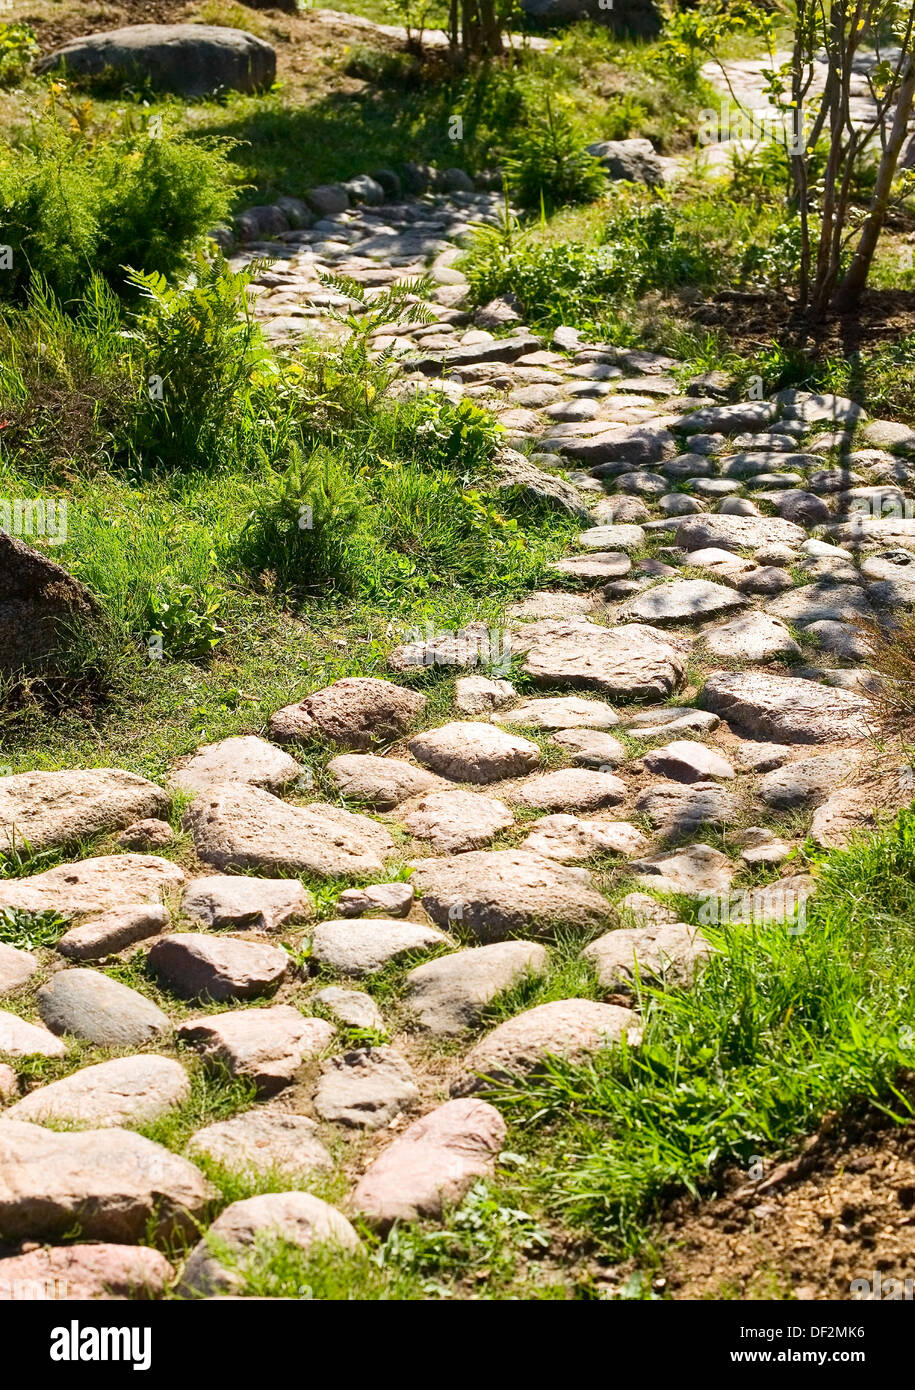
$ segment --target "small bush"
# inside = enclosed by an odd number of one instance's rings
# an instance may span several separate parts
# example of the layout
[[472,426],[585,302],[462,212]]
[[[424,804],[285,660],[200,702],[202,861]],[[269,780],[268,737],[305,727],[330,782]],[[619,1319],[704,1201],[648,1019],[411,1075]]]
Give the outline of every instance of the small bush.
[[364,286],[351,278],[322,272],[321,279],[326,286],[350,301],[348,309],[330,309],[327,315],[346,331],[338,346],[329,350],[324,347],[307,352],[290,370],[298,370],[299,409],[312,426],[350,425],[368,420],[387,393],[399,370],[393,353],[386,351],[377,356],[373,356],[371,336],[379,329],[394,323],[405,325],[431,322],[432,311],[421,301],[431,293],[434,284],[427,276],[396,282],[387,289],[369,297]]
[[256,390],[260,370],[269,375],[273,361],[248,310],[246,287],[265,267],[263,262],[252,262],[244,271],[231,272],[221,257],[210,263],[200,254],[193,272],[177,285],[169,285],[160,273],[131,272],[128,278],[141,294],[141,304],[134,314],[130,336],[136,344],[142,375],[137,413],[123,446],[138,463],[188,467],[196,463],[213,466],[219,443],[239,428]]
[[409,429],[413,436],[414,454],[418,461],[429,461],[437,466],[461,467],[469,474],[488,462],[499,443],[503,430],[489,413],[465,398],[456,404],[441,394],[431,392],[418,398],[413,417],[409,422]]
[[565,205],[587,202],[599,197],[606,189],[606,175],[599,161],[587,152],[582,138],[565,112],[555,110],[547,99],[544,114],[530,115],[518,131],[510,152],[503,162],[505,184],[521,206],[531,208],[542,206],[549,210]]
[[46,463],[109,464],[112,460],[115,436],[126,423],[135,389],[132,383],[129,348],[123,336],[120,304],[104,280],[93,276],[79,305],[66,312],[42,276],[34,276],[27,305],[0,307],[0,415],[6,422],[2,433],[3,453],[31,471]]
[[18,86],[28,74],[32,61],[38,56],[39,50],[35,34],[29,25],[18,23],[0,23],[0,88],[8,88]]
[[12,907],[0,908],[0,943],[22,950],[31,951],[43,947],[54,947],[67,926],[67,918],[52,910],[34,912]]
[[52,101],[21,148],[0,150],[0,239],[12,248],[12,271],[1,276],[0,295],[22,300],[34,276],[40,275],[64,302],[83,294],[94,273],[99,273],[121,294],[129,292],[124,266],[172,277],[184,268],[209,229],[226,215],[231,200],[226,143],[194,141],[162,130],[156,139],[147,131],[95,129],[91,103],[76,104],[62,83],[54,83]]
[[342,580],[347,573],[361,523],[365,499],[364,490],[338,457],[320,448],[306,458],[297,452],[285,473],[277,477],[264,500],[253,509],[242,534],[241,552],[247,566],[274,571],[282,583],[302,587],[328,579]]
[[542,242],[513,228],[487,229],[478,235],[465,269],[476,301],[482,303],[510,291],[522,300],[527,318],[534,323],[578,323],[600,320],[612,306],[634,298],[650,290],[710,282],[714,275],[713,252],[679,229],[675,212],[659,198],[643,203],[638,195],[630,199],[622,195],[594,245],[572,242]]
[[174,585],[163,581],[149,597],[148,620],[150,635],[161,639],[161,655],[176,660],[201,661],[211,656],[225,636],[225,629],[221,621],[225,604],[224,596],[212,584],[206,584],[197,589],[185,584]]

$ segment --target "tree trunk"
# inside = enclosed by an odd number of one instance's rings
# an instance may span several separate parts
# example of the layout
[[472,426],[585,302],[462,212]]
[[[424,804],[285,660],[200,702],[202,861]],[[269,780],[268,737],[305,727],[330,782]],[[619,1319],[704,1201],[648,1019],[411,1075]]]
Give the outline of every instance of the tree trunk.
[[915,60],[909,57],[906,75],[899,87],[893,124],[881,160],[869,211],[861,232],[858,245],[848,270],[834,297],[834,305],[841,313],[854,310],[859,302],[867,281],[880,234],[885,220],[891,188],[901,150],[906,137],[908,122],[915,99]]

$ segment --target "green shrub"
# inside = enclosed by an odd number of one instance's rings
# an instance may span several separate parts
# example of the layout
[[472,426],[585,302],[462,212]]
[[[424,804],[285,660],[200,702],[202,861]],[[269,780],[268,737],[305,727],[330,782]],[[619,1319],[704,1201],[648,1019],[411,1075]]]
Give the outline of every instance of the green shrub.
[[0,943],[23,950],[30,951],[43,947],[53,947],[66,929],[67,919],[58,912],[51,910],[33,911],[12,907],[0,908]]
[[802,231],[800,218],[794,217],[779,224],[768,238],[762,241],[754,239],[745,242],[742,247],[741,280],[745,283],[766,288],[781,288],[796,284],[800,268],[802,248]]
[[0,88],[7,88],[19,85],[27,75],[32,61],[38,56],[39,50],[34,31],[29,25],[20,23],[0,23]]
[[421,301],[431,293],[434,284],[427,275],[399,281],[373,296],[356,280],[326,272],[319,272],[324,285],[351,302],[346,309],[332,308],[326,312],[345,332],[335,348],[320,347],[306,352],[299,361],[290,365],[290,372],[298,370],[300,409],[313,426],[348,425],[369,419],[400,371],[391,350],[373,356],[371,336],[374,332],[390,324],[426,324],[433,319],[432,311]]
[[12,248],[12,270],[0,275],[1,297],[23,299],[34,275],[42,276],[56,295],[66,302],[82,294],[94,273],[100,273],[121,294],[128,288],[124,266],[172,277],[184,268],[210,228],[225,216],[231,201],[226,142],[201,142],[174,135],[164,128],[157,134],[125,128],[119,133],[92,129],[90,103],[77,106],[59,83],[54,85],[56,101],[33,126],[30,135],[20,147],[0,149],[0,240]]
[[714,253],[679,228],[674,210],[659,198],[645,202],[637,195],[631,198],[621,196],[596,242],[591,245],[565,241],[546,243],[512,228],[479,233],[465,269],[476,301],[483,303],[510,290],[522,300],[527,318],[534,323],[579,323],[600,320],[612,306],[658,288],[672,288],[679,285],[709,283],[714,277]]
[[341,580],[348,574],[365,503],[364,489],[338,456],[319,448],[307,457],[296,451],[285,473],[276,476],[264,499],[252,510],[242,534],[241,554],[248,567],[274,571],[282,583],[301,588],[328,579]]
[[161,639],[161,655],[172,659],[196,661],[210,657],[226,634],[221,620],[225,604],[224,596],[212,584],[205,584],[196,589],[186,584],[174,584],[163,582],[149,596],[148,621],[150,635]]
[[414,415],[407,425],[413,437],[413,453],[416,458],[439,466],[464,468],[469,474],[489,460],[499,443],[503,430],[489,413],[465,399],[455,403],[440,393],[430,392],[417,398]]
[[505,184],[519,205],[529,208],[543,206],[548,209],[590,201],[600,196],[606,190],[606,175],[599,161],[587,152],[584,140],[564,111],[553,109],[552,103],[546,99],[544,114],[530,114],[517,131],[511,150],[503,162]]
[[78,307],[66,313],[41,275],[34,277],[27,305],[0,307],[0,415],[6,422],[2,437],[4,454],[32,472],[46,463],[110,464],[114,438],[128,418],[133,395],[129,347],[124,338],[120,303],[104,281],[93,276]]
[[161,464],[186,468],[197,462],[211,467],[216,463],[218,446],[240,428],[260,384],[272,370],[272,359],[248,310],[246,287],[265,267],[265,262],[253,261],[243,271],[231,272],[221,256],[211,263],[199,253],[194,270],[178,285],[169,285],[160,273],[129,272],[128,280],[140,293],[141,303],[133,315],[130,337],[136,343],[141,369],[137,412],[123,446],[131,458],[144,465]]

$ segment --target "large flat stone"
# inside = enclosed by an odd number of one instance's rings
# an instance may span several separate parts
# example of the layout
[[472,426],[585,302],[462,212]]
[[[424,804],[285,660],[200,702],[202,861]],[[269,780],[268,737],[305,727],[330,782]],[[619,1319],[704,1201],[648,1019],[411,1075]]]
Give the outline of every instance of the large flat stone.
[[195,795],[221,782],[238,783],[257,786],[272,792],[279,792],[296,781],[303,771],[298,763],[281,749],[261,738],[254,736],[236,736],[202,747],[170,774],[169,781],[177,789]]
[[[619,578],[627,574],[631,568],[631,560],[625,554],[599,549],[587,554],[567,557],[550,563],[549,569],[555,573],[585,581],[603,582]],[[522,605],[514,605],[514,616],[542,618],[572,616],[577,612],[585,612],[590,605],[589,599],[584,608],[573,609],[572,605],[552,603],[547,605],[542,602],[537,605],[537,611],[518,612]],[[571,599],[579,595],[569,595]]]
[[867,738],[872,728],[869,702],[857,693],[797,678],[773,676],[758,672],[727,673],[715,672],[707,680],[702,693],[702,704],[751,737],[791,743],[852,743]]
[[560,1057],[569,1060],[580,1060],[626,1037],[630,1046],[641,1042],[641,1030],[637,1016],[631,1010],[588,1000],[572,998],[539,1005],[520,1014],[500,1025],[478,1042],[465,1057],[465,1073],[452,1088],[452,1093],[465,1094],[480,1089],[491,1079],[499,1082],[536,1071],[547,1057]]
[[[463,712],[472,715],[486,714],[501,707],[516,697],[516,691],[511,682],[500,679],[493,679],[480,675],[459,677],[455,684],[455,706]],[[524,607],[516,604],[514,616],[523,616],[517,610]],[[589,601],[584,600],[585,607]],[[541,616],[539,612],[535,616]]]
[[182,24],[141,24],[72,39],[41,60],[40,71],[66,70],[68,74],[84,77],[115,76],[124,82],[140,82],[193,97],[224,90],[252,92],[270,87],[276,75],[276,52],[268,42],[244,31],[218,25]]
[[18,1255],[0,1258],[0,1300],[47,1299],[78,1301],[109,1299],[142,1300],[163,1297],[175,1272],[163,1255],[147,1246],[134,1247],[108,1243],[82,1242],[74,1245],[39,1247]]
[[[59,1080],[37,1088],[4,1112],[4,1118],[38,1124],[71,1124],[95,1129],[150,1122],[169,1112],[190,1097],[190,1081],[183,1067],[174,1060],[150,1054],[138,1054],[85,1067]],[[0,1148],[5,1134],[0,1127]]]
[[38,960],[28,952],[0,943],[0,996],[11,993],[27,984],[38,969]]
[[705,407],[683,417],[677,427],[688,434],[705,433],[736,434],[746,430],[757,430],[772,424],[779,417],[778,405],[768,401],[750,401],[731,404]]
[[671,580],[652,587],[625,604],[620,614],[622,619],[657,624],[696,622],[745,606],[747,599],[730,588],[707,580]]
[[187,1147],[188,1154],[204,1156],[230,1170],[270,1175],[275,1173],[287,1178],[303,1179],[312,1174],[330,1172],[334,1166],[331,1156],[316,1135],[317,1125],[308,1117],[268,1107],[261,1107],[204,1127],[195,1134]]
[[412,1069],[407,1061],[391,1047],[383,1046],[357,1049],[329,1058],[324,1065],[314,1100],[316,1113],[326,1121],[370,1132],[386,1126],[406,1109],[412,1108],[419,1101],[419,1092]]
[[666,428],[647,425],[612,426],[595,434],[579,437],[572,435],[566,436],[558,431],[553,431],[553,441],[564,456],[584,465],[592,467],[603,465],[612,460],[634,465],[654,464],[677,453],[677,443],[674,436]]
[[474,851],[451,858],[424,860],[414,871],[413,880],[427,914],[440,925],[458,922],[484,944],[516,935],[549,936],[565,927],[591,928],[604,922],[612,911],[608,902],[592,887],[587,872],[567,867],[525,850]]
[[181,997],[220,1000],[252,998],[267,992],[279,984],[289,969],[290,958],[285,952],[268,945],[227,937],[218,937],[197,933],[175,933],[160,938],[150,949],[148,960],[151,970]]
[[584,621],[532,623],[523,638],[527,649],[523,670],[537,685],[598,690],[609,696],[624,699],[661,699],[673,692],[681,682],[685,669],[684,654],[651,627],[633,624],[615,628],[606,628]]
[[619,722],[617,715],[610,705],[603,701],[573,696],[528,699],[521,704],[494,717],[496,722],[552,730],[575,728],[606,729],[614,726]]
[[185,879],[184,871],[177,865],[158,857],[133,854],[118,854],[60,865],[37,875],[0,882],[0,907],[18,907],[30,911],[54,910],[66,916],[98,912],[134,905],[141,902],[159,902],[164,894],[181,885]]
[[529,771],[539,761],[540,751],[536,744],[483,722],[458,721],[423,733],[411,739],[409,746],[412,753],[436,772],[451,779],[483,784]]
[[134,907],[113,909],[95,916],[78,926],[70,928],[58,941],[56,948],[61,955],[73,960],[90,961],[99,960],[125,949],[138,942],[160,934],[167,928],[170,919],[166,908],[160,904],[141,904]]
[[521,846],[523,850],[565,863],[580,863],[597,855],[614,854],[630,857],[643,851],[648,845],[648,840],[636,827],[627,822],[600,818],[583,819],[573,815],[560,813],[541,817],[535,822],[531,832]]
[[161,788],[143,778],[119,769],[98,769],[23,773],[0,778],[0,849],[28,843],[34,852],[67,846],[96,835],[124,828],[135,820],[167,813],[170,798]]
[[305,871],[331,877],[382,872],[384,859],[395,847],[388,831],[371,818],[329,804],[315,803],[305,807],[293,806],[258,788],[221,784],[198,796],[186,813],[185,822],[193,835],[199,859],[218,868],[283,870],[296,873]]
[[369,885],[359,888],[346,889],[341,893],[336,905],[339,915],[347,918],[351,917],[382,916],[390,919],[408,916],[414,900],[412,884],[396,881]]
[[513,801],[529,808],[555,812],[592,811],[619,804],[626,799],[627,789],[622,779],[608,772],[572,767],[530,776],[512,788],[510,794]]
[[717,513],[687,517],[677,525],[675,540],[676,545],[685,551],[695,551],[710,547],[728,550],[745,550],[754,551],[764,546],[780,543],[797,547],[807,538],[802,526],[779,518],[728,515]]
[[697,895],[728,891],[737,868],[726,854],[712,846],[697,843],[673,852],[634,862],[631,867],[646,887],[656,891]]
[[476,1179],[493,1176],[496,1158],[506,1138],[506,1124],[495,1108],[479,1100],[465,1099],[447,1102],[412,1124],[371,1163],[357,1185],[350,1203],[370,1224],[385,1230],[396,1221],[407,1222],[440,1216],[445,1206],[456,1205]]
[[489,843],[500,831],[508,829],[514,824],[513,815],[504,802],[477,793],[455,790],[443,792],[434,792],[411,803],[408,812],[403,815],[403,824],[413,837],[429,842],[434,849],[441,853],[455,853],[479,848]]
[[359,977],[377,972],[389,963],[410,955],[454,943],[450,937],[432,928],[414,922],[373,918],[368,920],[352,919],[324,921],[315,927],[312,939],[312,959],[344,975]]
[[697,927],[678,922],[611,931],[590,944],[582,951],[582,957],[592,965],[603,988],[614,993],[631,991],[638,982],[662,983],[672,986],[690,985],[698,969],[712,954],[712,949]]
[[16,1058],[40,1055],[50,1057],[61,1057],[66,1055],[67,1048],[63,1042],[46,1028],[27,1021],[16,1014],[0,1011],[0,1056]]
[[214,875],[195,879],[188,884],[182,902],[182,910],[184,914],[212,928],[271,932],[280,930],[293,921],[309,919],[314,915],[314,905],[311,897],[296,879],[269,879],[245,875]]
[[[579,534],[578,541],[581,547],[589,551],[602,552],[627,552],[641,549],[645,543],[645,533],[641,525],[621,523],[595,526]],[[631,562],[623,566],[621,561],[609,577],[618,577],[628,572]]]
[[777,656],[800,654],[800,648],[783,622],[778,619],[757,611],[753,611],[742,615],[721,626],[703,631],[702,638],[709,653],[714,656],[762,663]]
[[761,778],[758,789],[760,797],[767,805],[780,809],[817,804],[824,799],[854,772],[860,760],[860,756],[844,750],[839,752],[817,755],[796,761],[771,771]]
[[290,1082],[306,1058],[321,1052],[333,1039],[335,1028],[325,1020],[303,1016],[298,1009],[288,1005],[274,1005],[266,1008],[239,1009],[219,1014],[212,1014],[180,1024],[176,1031],[177,1039],[201,1052],[207,1061],[226,1067],[232,1075],[252,1079],[262,1093],[271,1094]]
[[383,1015],[371,995],[361,991],[339,986],[328,986],[309,998],[309,1003],[320,1005],[329,1013],[336,1023],[345,1027],[383,1033],[385,1028]]
[[649,771],[682,783],[692,783],[717,778],[732,780],[736,775],[734,768],[720,753],[694,740],[676,740],[660,748],[654,748],[645,754],[643,760],[645,766]]
[[851,616],[874,618],[875,614],[863,587],[856,585],[819,582],[792,589],[769,602],[767,609],[771,615],[787,623],[804,625],[823,620],[838,621]]
[[596,729],[574,728],[558,730],[554,737],[554,742],[569,752],[573,765],[607,771],[617,768],[626,762],[628,753],[625,745],[613,736]]
[[56,972],[38,992],[38,1006],[42,1019],[54,1033],[71,1035],[100,1046],[138,1047],[171,1033],[171,1023],[166,1014],[151,1001],[134,989],[98,971],[85,968],[73,968]]
[[468,669],[495,661],[503,655],[499,633],[490,630],[486,623],[478,621],[452,632],[448,631],[413,640],[394,648],[388,656],[387,665],[392,671],[416,671],[441,666],[460,669]]
[[356,751],[366,750],[375,742],[389,742],[401,736],[422,713],[428,703],[424,695],[384,680],[367,677],[348,677],[316,692],[297,704],[288,706],[274,714],[270,722],[271,736],[281,739],[300,739],[321,736],[342,747]]
[[440,789],[443,783],[441,778],[405,760],[368,754],[344,754],[334,758],[327,764],[327,771],[342,795],[380,809],[388,809],[411,797]]
[[548,953],[543,946],[533,942],[511,940],[446,955],[415,968],[406,977],[405,1004],[420,1027],[437,1036],[457,1035],[478,1022],[488,1004],[500,994],[526,977],[543,974],[548,964]]
[[651,822],[669,838],[693,832],[703,825],[721,826],[736,823],[740,817],[740,803],[736,797],[716,783],[706,781],[685,785],[670,783],[653,784],[645,789],[636,800],[636,810],[648,817]]
[[155,1143],[129,1131],[108,1129],[60,1133],[35,1124],[15,1122],[6,1111],[0,1122],[0,1238],[5,1244],[21,1240],[59,1240],[78,1226],[83,1239],[135,1244],[144,1239],[168,1240],[195,1235],[215,1192],[195,1165]]

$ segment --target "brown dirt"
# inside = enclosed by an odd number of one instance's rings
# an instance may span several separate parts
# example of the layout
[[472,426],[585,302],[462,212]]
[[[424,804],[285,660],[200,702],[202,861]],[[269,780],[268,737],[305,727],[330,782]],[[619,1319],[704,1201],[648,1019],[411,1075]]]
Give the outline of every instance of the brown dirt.
[[[760,1180],[751,1183],[744,1172],[731,1171],[725,1178],[726,1195],[703,1203],[683,1198],[669,1207],[657,1241],[664,1253],[655,1285],[675,1300],[796,1298],[807,1300],[850,1300],[852,1279],[867,1279],[874,1288],[874,1271],[880,1271],[885,1298],[889,1279],[915,1279],[915,1126],[899,1125],[871,1108],[841,1123],[829,1117],[796,1158],[767,1171]],[[915,1090],[912,1077],[905,1084],[910,1096]]]
[[745,350],[748,355],[767,347],[773,342],[801,347],[820,359],[888,346],[915,332],[915,291],[870,289],[866,292],[857,311],[846,315],[833,314],[822,324],[812,328],[797,316],[795,303],[782,292],[722,292],[691,310],[690,318],[703,326],[724,330],[735,350]]

